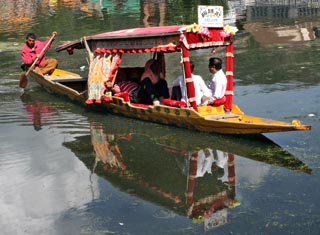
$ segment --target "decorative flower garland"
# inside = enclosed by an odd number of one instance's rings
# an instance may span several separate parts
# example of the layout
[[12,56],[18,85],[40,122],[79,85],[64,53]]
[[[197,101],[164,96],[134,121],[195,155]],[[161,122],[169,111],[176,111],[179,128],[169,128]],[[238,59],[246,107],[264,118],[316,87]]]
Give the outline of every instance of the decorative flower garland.
[[227,25],[223,27],[224,31],[220,32],[220,36],[223,38],[227,38],[235,35],[238,30],[237,27],[228,25]]
[[207,27],[204,27],[199,25],[195,23],[192,24],[187,26],[186,26],[185,30],[187,31],[185,32],[190,32],[197,33],[208,36],[210,36],[210,33]]
[[[210,33],[207,27],[202,26],[195,23],[192,24],[185,27],[186,32],[198,33],[202,35],[208,36],[209,38],[210,34]],[[223,30],[220,34],[221,38],[227,38],[235,35],[238,30],[237,27],[228,25],[224,26]]]

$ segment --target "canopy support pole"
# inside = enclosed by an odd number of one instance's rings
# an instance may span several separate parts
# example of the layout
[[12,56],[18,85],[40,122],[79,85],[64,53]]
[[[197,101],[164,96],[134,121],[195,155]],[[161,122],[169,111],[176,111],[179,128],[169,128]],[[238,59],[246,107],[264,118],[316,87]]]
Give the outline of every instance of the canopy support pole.
[[182,55],[184,71],[184,75],[186,86],[187,91],[187,95],[189,102],[194,110],[197,111],[198,111],[197,104],[196,105],[195,91],[194,84],[192,79],[192,75],[190,65],[189,51],[188,50],[183,43],[182,50]]
[[233,88],[233,56],[234,58],[233,51],[233,43],[231,42],[230,44],[226,46],[226,70],[227,84],[225,96],[226,96],[226,102],[224,106],[226,111],[230,111],[229,112],[232,110],[233,96],[234,95]]
[[88,54],[89,59],[88,64],[90,65],[92,62],[94,58],[94,55],[92,51],[91,51],[86,39],[86,37],[83,37],[82,40],[85,46],[86,50]]

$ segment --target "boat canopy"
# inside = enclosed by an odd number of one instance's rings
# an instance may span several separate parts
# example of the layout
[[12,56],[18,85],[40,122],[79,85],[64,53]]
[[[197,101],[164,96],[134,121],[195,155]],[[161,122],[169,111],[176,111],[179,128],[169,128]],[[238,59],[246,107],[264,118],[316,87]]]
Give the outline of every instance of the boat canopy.
[[[101,101],[100,97],[105,97],[100,94],[106,90],[105,85],[106,81],[110,81],[114,83],[117,72],[118,66],[121,62],[122,53],[156,53],[160,55],[164,53],[181,52],[188,98],[188,101],[194,110],[198,111],[196,103],[194,87],[190,65],[189,51],[204,48],[213,48],[221,46],[226,46],[226,62],[227,90],[225,96],[227,101],[224,105],[225,109],[231,110],[232,105],[233,87],[233,46],[232,41],[233,29],[229,26],[218,28],[209,28],[195,24],[188,25],[180,25],[144,28],[134,28],[102,33],[90,36],[85,36],[77,40],[66,43],[56,48],[56,52],[66,50],[72,55],[74,49],[85,49],[89,52],[90,66],[90,71],[105,68],[99,76],[99,78],[90,79],[93,73],[89,73],[88,80],[89,93],[88,104]],[[93,81],[100,84],[89,85]],[[89,87],[96,87],[92,92]],[[108,62],[106,65],[105,56]],[[91,97],[90,93],[95,94]],[[164,59],[161,64],[164,65]],[[165,58],[161,56],[158,58]]]
[[64,50],[68,50],[69,53],[72,54],[73,49],[85,49],[85,44],[87,42],[92,52],[103,50],[100,52],[113,53],[137,53],[160,52],[173,52],[181,50],[182,43],[190,50],[195,49],[212,47],[217,46],[225,46],[231,44],[231,39],[230,35],[225,36],[224,28],[211,28],[201,27],[195,24],[187,26],[185,25],[168,26],[144,28],[139,28],[127,29],[87,36],[81,38],[61,45],[56,48],[57,52]]

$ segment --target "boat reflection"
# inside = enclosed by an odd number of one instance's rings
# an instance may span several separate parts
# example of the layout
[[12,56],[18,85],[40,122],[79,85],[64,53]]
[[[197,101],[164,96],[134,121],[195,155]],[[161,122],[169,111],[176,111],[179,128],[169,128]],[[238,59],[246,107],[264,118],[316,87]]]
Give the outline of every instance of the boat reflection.
[[[203,145],[191,140],[200,136],[195,135],[191,138],[175,133],[160,134],[162,128],[155,129],[151,132],[143,128],[139,131],[124,133],[117,132],[112,123],[103,124],[99,122],[91,121],[90,126],[91,135],[78,137],[73,142],[65,142],[64,146],[72,150],[75,154],[92,172],[106,179],[118,188],[142,199],[162,206],[178,214],[189,218],[196,223],[203,223],[205,231],[227,223],[228,209],[241,205],[236,196],[236,164],[237,152],[243,153],[246,158],[259,159],[264,162],[278,165],[293,170],[311,173],[310,169],[302,162],[273,144],[267,143],[265,149],[261,146],[254,144],[249,147],[244,146],[242,141],[229,143],[225,142],[225,150],[217,149],[215,144],[210,144],[210,140]],[[274,159],[285,157],[282,162]],[[266,148],[275,150],[266,153]],[[263,155],[267,154],[260,159],[258,155]],[[258,153],[259,147],[262,152]],[[201,141],[206,140],[202,137]]]
[[32,101],[28,94],[24,93],[20,98],[25,104],[25,108],[27,112],[28,116],[28,120],[33,123],[34,129],[37,131],[41,130],[42,128],[43,123],[47,121],[50,117],[56,113],[56,109],[50,106],[45,102],[37,101],[36,100]]
[[[172,147],[162,143],[153,143],[146,135],[132,134],[118,134],[106,133],[102,124],[91,123],[90,127],[91,133],[91,140],[95,155],[93,164],[89,164],[89,159],[84,159],[80,156],[88,156],[82,150],[78,149],[78,151],[74,149],[74,143],[65,143],[66,146],[71,148],[81,160],[87,163],[87,167],[91,168],[92,172],[104,177],[126,191],[130,188],[130,192],[146,200],[154,202],[174,211],[179,214],[184,215],[192,219],[196,222],[204,222],[206,230],[219,226],[227,222],[227,208],[239,205],[235,195],[235,178],[234,155],[218,150],[208,148],[192,151],[186,151]],[[157,154],[156,159],[152,158],[153,153],[145,150],[150,149],[157,149]],[[81,146],[78,141],[84,137],[80,137],[77,142],[77,147]],[[142,141],[143,144],[137,144]]]

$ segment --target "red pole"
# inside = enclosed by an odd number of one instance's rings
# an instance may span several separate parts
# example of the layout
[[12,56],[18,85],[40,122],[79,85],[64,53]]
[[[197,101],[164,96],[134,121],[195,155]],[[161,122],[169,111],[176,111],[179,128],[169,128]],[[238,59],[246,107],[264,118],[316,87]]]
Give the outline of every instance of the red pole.
[[192,151],[191,157],[189,163],[189,172],[187,186],[186,199],[187,211],[187,215],[190,216],[191,216],[193,211],[194,195],[194,191],[196,178],[197,172],[197,167],[198,151],[194,151],[193,153]]
[[227,83],[226,92],[225,94],[226,98],[225,109],[227,109],[231,111],[232,107],[234,91],[233,93],[233,56],[234,58],[233,51],[233,43],[231,42],[226,48],[226,71]]
[[190,65],[190,60],[188,50],[183,44],[182,49],[182,53],[184,70],[184,74],[186,85],[188,99],[191,105],[195,111],[198,111],[196,103],[195,94],[194,84],[192,79],[192,75]]
[[234,186],[235,186],[235,171],[234,158],[234,154],[228,153],[228,175],[229,185]]
[[228,178],[230,190],[228,194],[228,198],[232,200],[232,201],[235,200],[236,196],[236,182],[235,167],[234,158],[235,158],[234,154],[228,153]]

